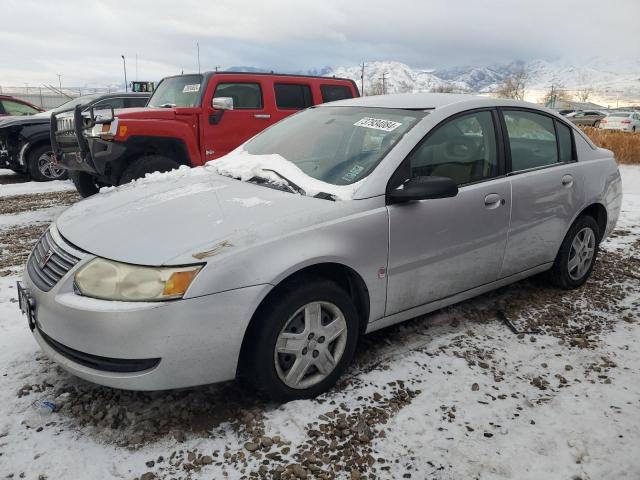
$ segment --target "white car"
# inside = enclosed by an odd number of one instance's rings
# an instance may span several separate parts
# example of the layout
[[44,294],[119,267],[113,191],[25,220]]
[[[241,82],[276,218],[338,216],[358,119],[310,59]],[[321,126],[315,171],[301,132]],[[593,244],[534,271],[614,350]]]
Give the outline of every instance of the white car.
[[626,111],[622,112],[615,112],[608,115],[608,116],[601,120],[600,125],[601,129],[629,131],[635,132],[640,130],[640,113],[632,111]]

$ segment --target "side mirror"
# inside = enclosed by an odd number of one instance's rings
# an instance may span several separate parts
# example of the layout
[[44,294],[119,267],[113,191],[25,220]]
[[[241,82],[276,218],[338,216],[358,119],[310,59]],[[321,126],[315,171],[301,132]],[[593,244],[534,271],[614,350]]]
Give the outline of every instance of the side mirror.
[[458,187],[456,183],[452,178],[436,176],[422,176],[412,178],[397,188],[389,192],[387,196],[389,203],[400,203],[419,200],[444,198],[457,196],[458,191]]
[[229,97],[214,97],[212,100],[212,108],[219,110],[233,110],[234,108],[233,102],[233,98]]

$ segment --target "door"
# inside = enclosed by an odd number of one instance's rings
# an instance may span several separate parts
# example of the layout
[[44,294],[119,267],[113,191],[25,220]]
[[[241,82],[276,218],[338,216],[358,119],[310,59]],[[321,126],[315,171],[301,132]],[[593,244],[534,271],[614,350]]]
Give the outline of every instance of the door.
[[510,176],[512,187],[512,207],[510,231],[501,276],[506,277],[553,261],[570,223],[583,204],[584,195],[581,167],[575,160],[575,152],[572,129],[550,116],[526,110],[503,110],[507,151],[510,155]]
[[503,156],[495,125],[497,113],[490,110],[470,112],[454,117],[430,132],[407,158],[391,180],[389,188],[395,188],[411,177],[430,175],[451,177],[459,184],[459,191],[457,197],[389,205],[388,210],[390,223],[387,302],[386,316],[446,297],[498,279],[507,238],[511,202],[510,181],[503,174]]
[[233,99],[233,110],[214,110],[211,106],[211,98],[203,108],[207,114],[203,120],[203,157],[208,161],[228,153],[271,124],[270,116],[265,107],[262,87],[260,82],[235,81],[231,76],[221,75],[217,81],[214,92],[212,97],[229,97]]

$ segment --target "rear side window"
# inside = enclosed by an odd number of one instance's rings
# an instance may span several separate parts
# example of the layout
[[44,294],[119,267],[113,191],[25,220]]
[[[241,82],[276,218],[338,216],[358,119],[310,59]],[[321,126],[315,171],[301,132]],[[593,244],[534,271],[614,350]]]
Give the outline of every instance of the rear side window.
[[276,104],[279,109],[304,109],[313,105],[311,90],[309,86],[304,84],[278,84],[276,83],[274,87],[275,90]]
[[558,162],[558,152],[553,119],[544,115],[523,111],[512,111],[504,110],[503,114],[506,125],[511,155],[511,165],[514,172],[551,165]]
[[322,85],[320,86],[323,102],[328,102],[340,100],[345,99],[353,98],[353,96],[350,88],[346,86],[342,85]]
[[233,99],[233,109],[262,109],[263,105],[261,89],[259,83],[219,83],[216,88],[214,93],[214,97],[229,97]]
[[9,115],[18,116],[29,115],[39,113],[38,110],[28,105],[8,100],[2,100],[0,102],[4,108],[5,113]]
[[560,162],[570,162],[574,160],[573,153],[573,146],[571,130],[569,127],[559,122],[556,122],[560,157]]

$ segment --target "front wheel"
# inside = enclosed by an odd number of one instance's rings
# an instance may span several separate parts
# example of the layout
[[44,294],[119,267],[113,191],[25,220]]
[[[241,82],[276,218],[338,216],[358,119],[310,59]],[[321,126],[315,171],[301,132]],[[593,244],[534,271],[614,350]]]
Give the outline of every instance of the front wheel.
[[326,391],[332,387],[349,364],[354,354],[359,332],[357,313],[351,299],[344,290],[331,281],[320,279],[298,284],[292,284],[282,288],[278,295],[256,320],[258,324],[249,335],[245,349],[242,376],[257,390],[277,401],[286,401],[314,397]]
[[34,148],[29,154],[27,159],[28,165],[28,173],[32,179],[39,182],[55,180],[62,180],[66,179],[68,175],[66,170],[58,167],[53,160],[53,153],[50,146],[45,144]]
[[146,174],[156,172],[167,172],[179,168],[180,165],[176,162],[166,157],[159,155],[147,155],[137,159],[126,168],[121,177],[119,183],[120,185],[128,183],[133,180],[145,177]]
[[95,177],[86,172],[72,170],[69,175],[77,190],[81,197],[86,198],[95,194],[98,193],[100,186],[97,182]]
[[575,289],[584,284],[589,276],[594,266],[599,247],[600,234],[598,224],[592,216],[582,216],[577,219],[569,230],[562,244],[550,273],[551,282],[562,289]]

